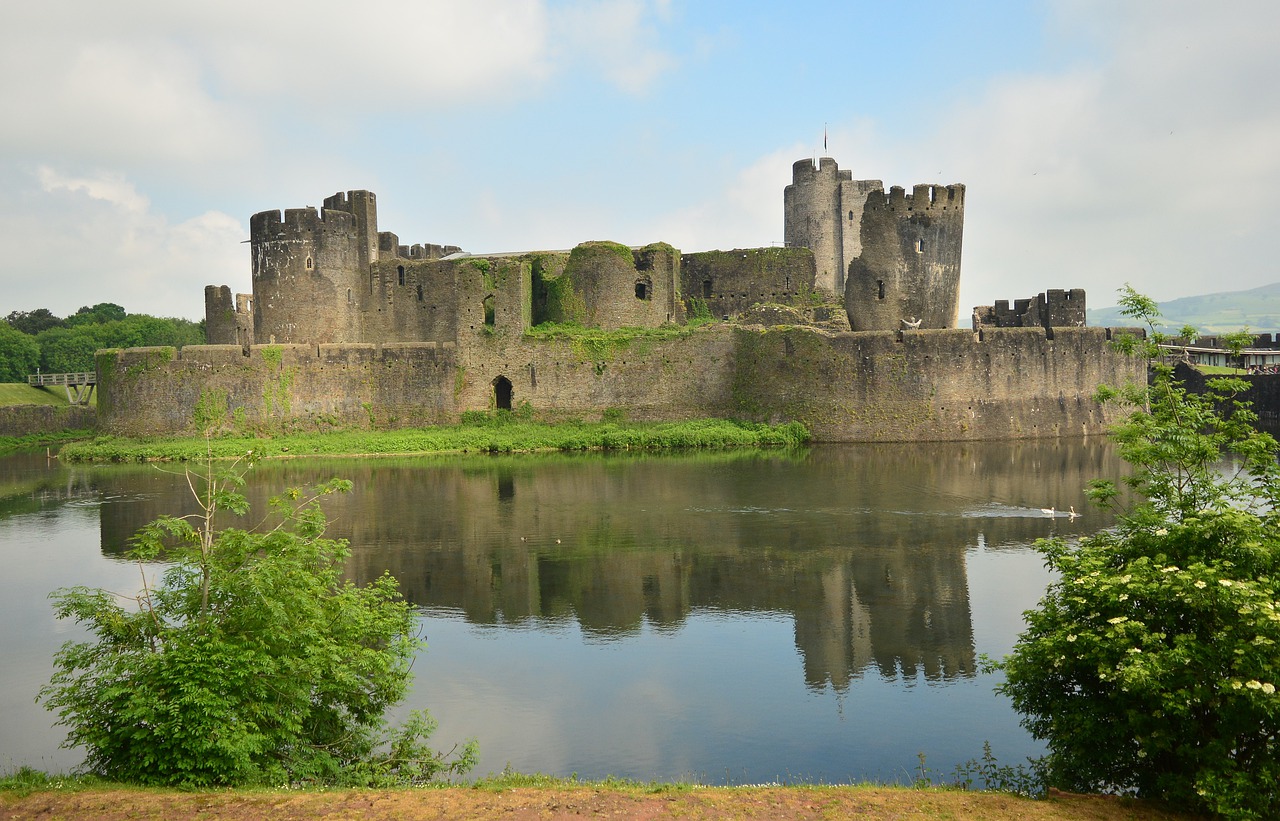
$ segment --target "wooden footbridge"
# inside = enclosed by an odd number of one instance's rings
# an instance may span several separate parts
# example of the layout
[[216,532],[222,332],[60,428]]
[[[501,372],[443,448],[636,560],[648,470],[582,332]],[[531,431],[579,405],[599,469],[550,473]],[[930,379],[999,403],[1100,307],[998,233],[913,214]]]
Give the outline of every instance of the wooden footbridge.
[[28,376],[27,381],[30,386],[43,387],[64,386],[68,401],[71,405],[88,405],[96,382],[96,372],[80,372],[78,373],[39,374]]

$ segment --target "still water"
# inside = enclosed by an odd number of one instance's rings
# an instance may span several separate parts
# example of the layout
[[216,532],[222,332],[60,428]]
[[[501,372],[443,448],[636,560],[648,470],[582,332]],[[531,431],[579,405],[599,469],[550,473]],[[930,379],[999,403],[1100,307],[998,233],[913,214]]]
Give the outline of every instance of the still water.
[[[389,569],[418,609],[427,647],[416,660],[414,689],[402,709],[429,707],[439,723],[437,747],[476,737],[482,753],[477,775],[504,769],[596,778],[695,779],[710,783],[911,781],[924,754],[927,767],[942,778],[989,742],[1004,764],[1041,753],[979,666],[980,656],[1005,654],[1050,579],[1030,545],[1038,536],[1081,536],[1111,523],[1086,503],[1081,489],[1091,477],[1118,475],[1122,467],[1105,441],[827,446],[807,450],[654,456],[561,456],[297,460],[258,465],[249,476],[248,494],[260,512],[270,494],[335,475],[355,481],[355,491],[328,504],[330,535],[352,542],[348,575],[364,582]],[[64,734],[33,698],[52,671],[51,656],[64,640],[85,636],[81,627],[54,620],[46,594],[58,587],[85,585],[131,594],[159,569],[125,561],[128,536],[156,515],[193,510],[183,476],[148,466],[67,467],[40,454],[0,458],[0,771],[26,764],[48,770],[70,770],[82,757],[58,746]],[[1048,516],[1046,507],[1083,514]]]

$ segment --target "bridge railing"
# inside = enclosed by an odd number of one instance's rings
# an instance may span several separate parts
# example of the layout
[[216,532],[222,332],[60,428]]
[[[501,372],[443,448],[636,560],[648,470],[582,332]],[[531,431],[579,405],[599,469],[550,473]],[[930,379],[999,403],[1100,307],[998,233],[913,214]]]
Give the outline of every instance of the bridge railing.
[[96,372],[78,372],[76,373],[37,374],[27,376],[27,381],[30,386],[40,387],[63,386],[66,391],[68,402],[74,405],[88,405],[96,383]]
[[41,374],[29,375],[27,379],[29,385],[36,386],[92,385],[96,383],[96,372],[79,372],[75,373]]

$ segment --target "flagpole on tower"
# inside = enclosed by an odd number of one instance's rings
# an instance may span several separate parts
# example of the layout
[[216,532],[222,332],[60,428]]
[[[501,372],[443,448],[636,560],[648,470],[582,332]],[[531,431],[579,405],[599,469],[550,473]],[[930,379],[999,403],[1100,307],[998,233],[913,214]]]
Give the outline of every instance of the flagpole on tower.
[[828,124],[824,123],[824,128],[823,147],[824,155],[828,149],[827,129],[827,125]]

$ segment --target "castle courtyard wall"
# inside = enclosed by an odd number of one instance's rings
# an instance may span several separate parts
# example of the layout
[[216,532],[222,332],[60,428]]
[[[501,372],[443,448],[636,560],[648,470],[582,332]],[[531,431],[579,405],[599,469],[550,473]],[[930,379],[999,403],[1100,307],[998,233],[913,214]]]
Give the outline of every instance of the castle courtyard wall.
[[985,329],[980,336],[966,330],[830,333],[804,328],[712,325],[672,338],[591,343],[572,338],[544,339],[507,332],[469,334],[458,344],[414,343],[251,346],[199,346],[101,351],[98,356],[100,427],[116,435],[195,434],[206,428],[264,432],[342,428],[392,428],[457,422],[464,411],[493,409],[499,380],[509,383],[511,404],[545,420],[594,419],[611,411],[633,420],[656,421],[722,417],[771,422],[802,421],[820,442],[981,440],[1077,436],[1102,432],[1114,413],[1091,399],[1098,385],[1142,381],[1142,361],[1127,358],[1106,346],[1106,328],[1055,329],[1052,337],[1036,328]]

